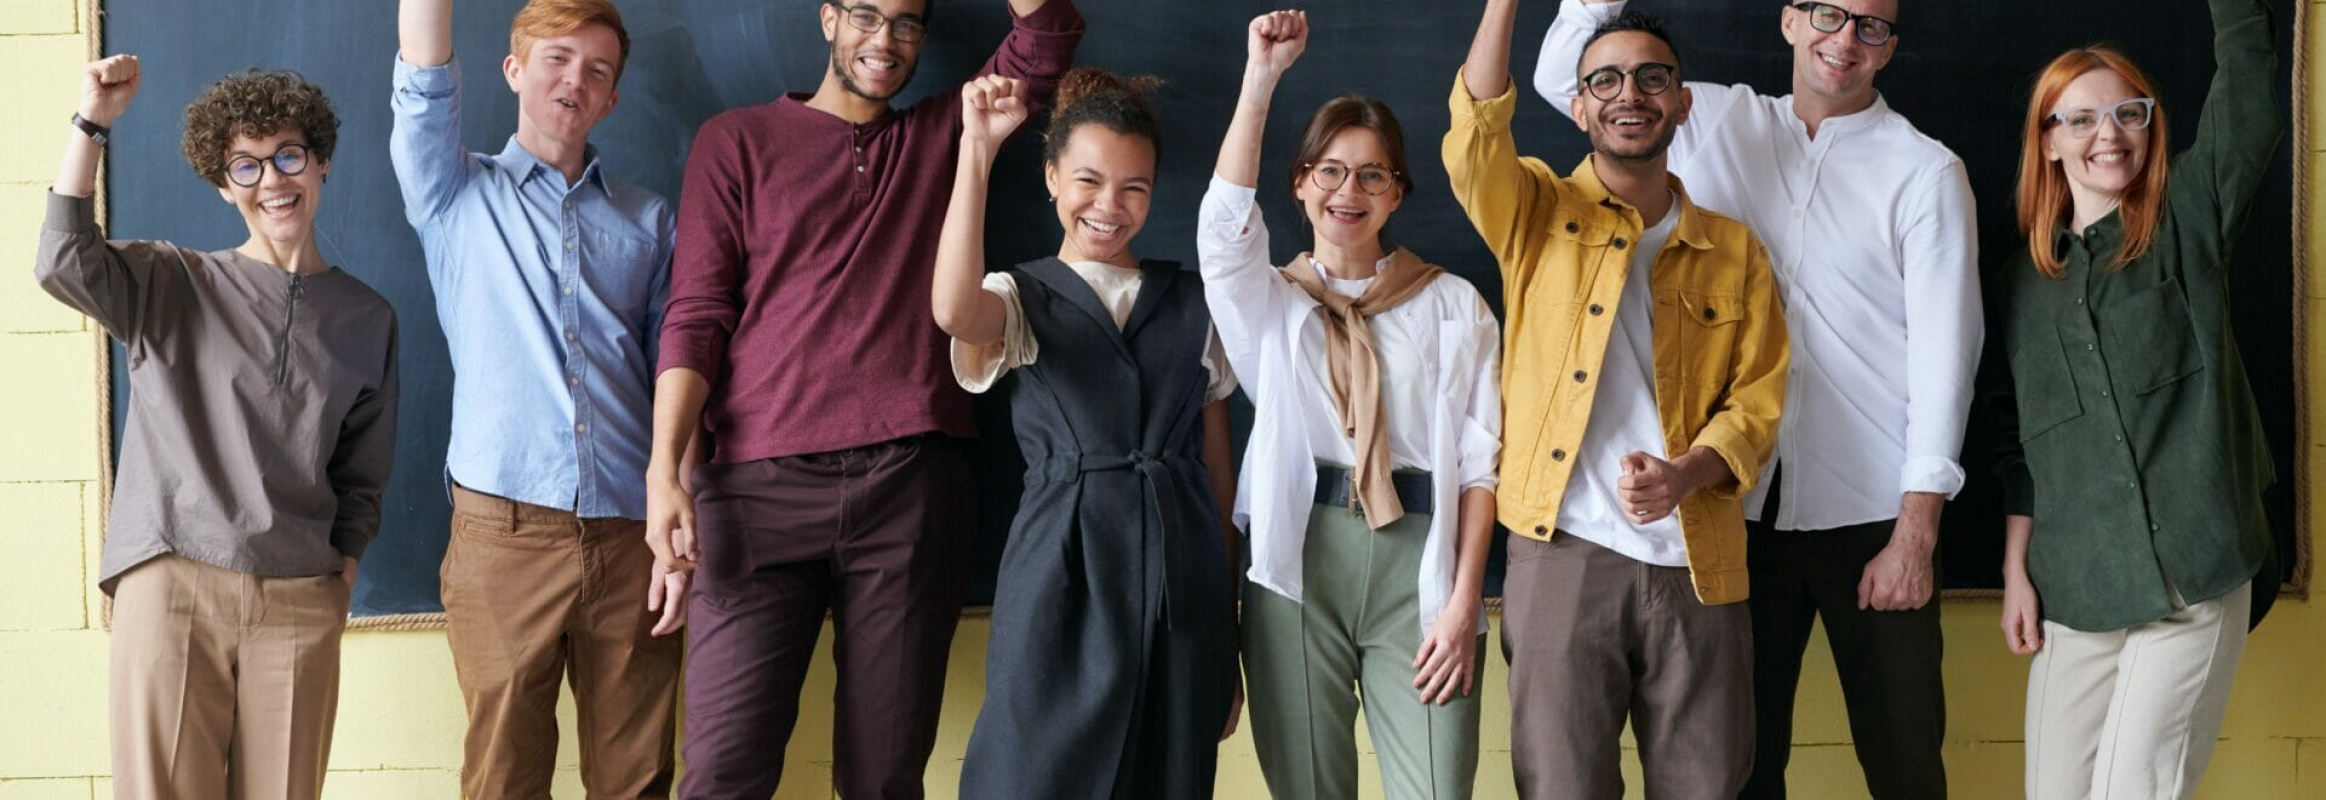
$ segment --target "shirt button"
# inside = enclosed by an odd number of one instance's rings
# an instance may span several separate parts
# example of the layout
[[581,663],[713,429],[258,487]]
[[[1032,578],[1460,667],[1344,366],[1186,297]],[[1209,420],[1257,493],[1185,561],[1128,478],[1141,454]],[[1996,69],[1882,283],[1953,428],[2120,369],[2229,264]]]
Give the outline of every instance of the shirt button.
[[2135,481],[2128,481],[2127,485],[2129,489],[2138,490],[2138,483]]
[[573,208],[573,204],[569,199],[563,203],[563,209],[570,212]]
[[1602,306],[1598,304],[1591,304],[1588,310],[1591,315],[1595,316],[1599,316],[1603,314],[1604,310]]
[[2091,351],[2096,350],[2096,345],[2089,343],[2086,346],[2087,351]]
[[1579,224],[1573,221],[1570,221],[1565,224],[1565,231],[1572,234],[1579,232]]
[[1794,209],[1791,216],[1795,219],[1799,219],[1803,217],[1803,211],[1800,209]]
[[1573,380],[1579,383],[1584,382],[1587,377],[1587,373],[1581,370],[1577,370],[1572,375]]
[[1715,310],[1711,308],[1705,308],[1703,311],[1703,315],[1706,320],[1712,320],[1716,319],[1717,315]]
[[2160,530],[2160,525],[2152,523],[2150,527],[2151,532],[2156,532]]
[[2103,390],[2100,393],[2104,398],[2113,396],[2109,390]]
[[1566,454],[1563,449],[1554,449],[1551,454],[1554,461],[1563,461]]
[[565,334],[566,341],[573,342],[578,340],[578,335],[576,332],[568,330]]
[[569,252],[576,250],[576,242],[569,240],[565,242],[564,249]]
[[587,428],[586,423],[577,423],[575,426],[575,432],[578,434],[586,433]]
[[580,379],[579,375],[569,376],[568,380],[569,386],[579,387]]
[[570,282],[564,285],[563,292],[564,294],[570,296],[575,293],[575,286]]
[[2075,298],[2075,303],[2078,305],[2082,305],[2086,302],[2083,297],[2079,296],[2080,297]]
[[865,170],[864,166],[859,165],[854,169],[858,173],[863,173]]
[[1546,526],[1539,525],[1534,527],[1534,533],[1539,536],[1547,536],[1549,532]]
[[1626,240],[1622,237],[1618,237],[1613,240],[1613,245],[1616,249],[1621,250],[1626,248],[1627,244]]
[[2120,442],[2124,441],[2122,434],[2117,434],[2114,438],[2115,442]]

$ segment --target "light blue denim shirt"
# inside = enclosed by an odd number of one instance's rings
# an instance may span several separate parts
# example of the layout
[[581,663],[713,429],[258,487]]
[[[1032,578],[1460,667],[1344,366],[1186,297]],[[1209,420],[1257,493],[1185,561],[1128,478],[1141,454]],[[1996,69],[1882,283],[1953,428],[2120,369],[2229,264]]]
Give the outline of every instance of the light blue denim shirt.
[[455,375],[446,480],[511,500],[573,511],[583,517],[644,518],[644,473],[650,447],[652,382],[675,231],[675,209],[654,192],[606,177],[593,146],[581,179],[573,184],[511,140],[498,156],[467,152],[461,147],[458,64],[416,68],[397,58],[394,69],[390,150],[410,221],[420,237]]

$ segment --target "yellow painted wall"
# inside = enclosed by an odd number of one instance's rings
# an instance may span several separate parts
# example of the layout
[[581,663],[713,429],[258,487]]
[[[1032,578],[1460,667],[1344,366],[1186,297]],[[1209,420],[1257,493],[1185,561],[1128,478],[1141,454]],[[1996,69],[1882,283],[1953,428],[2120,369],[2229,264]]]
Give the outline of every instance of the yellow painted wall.
[[[105,718],[106,645],[101,598],[91,586],[98,550],[101,403],[96,392],[99,333],[43,295],[28,276],[43,196],[75,101],[75,74],[89,53],[88,0],[0,0],[0,105],[11,122],[0,123],[0,377],[0,559],[0,800],[92,800],[110,796]],[[346,638],[344,694],[327,794],[333,800],[455,798],[463,716],[441,633],[358,633]],[[2203,798],[2210,800],[2326,799],[2326,610],[2313,603],[2283,601],[2248,650]],[[1956,603],[1946,609],[1950,735],[1947,757],[1955,797],[2010,798],[2019,792],[2025,665],[2001,647],[1992,604]],[[1795,797],[1864,798],[1828,654],[1814,646],[1800,704],[1792,777]],[[933,797],[952,797],[966,738],[981,696],[985,621],[965,619],[957,639],[939,750],[927,778]],[[833,682],[827,653],[805,689],[808,708],[795,739],[782,798],[828,798],[831,722],[823,707]],[[1489,663],[1481,798],[1512,797],[1503,666],[1498,654]],[[1239,736],[1222,748],[1221,798],[1265,796],[1248,736]],[[560,749],[558,798],[581,798],[571,741]],[[2326,372],[2326,324],[2314,326],[2310,363]],[[2326,320],[2324,282],[2301,300],[2314,319]],[[2326,225],[2308,257],[2314,272],[2326,268]],[[2313,430],[2326,430],[2326,400],[2303,410]],[[2326,497],[2326,471],[2312,478],[2312,496]],[[2326,167],[2326,152],[2310,152],[2312,168]],[[1367,774],[1367,797],[1379,796],[1375,775]],[[2326,106],[2324,95],[2312,101],[2313,121]],[[2311,81],[2326,92],[2326,70]],[[1636,764],[1628,782],[1638,797]]]

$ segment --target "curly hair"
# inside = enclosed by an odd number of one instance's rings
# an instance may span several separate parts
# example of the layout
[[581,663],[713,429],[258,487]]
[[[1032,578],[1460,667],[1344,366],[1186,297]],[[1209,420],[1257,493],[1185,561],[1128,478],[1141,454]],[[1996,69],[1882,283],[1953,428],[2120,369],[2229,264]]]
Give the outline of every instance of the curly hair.
[[1048,129],[1044,136],[1044,162],[1055,164],[1074,131],[1083,125],[1096,124],[1120,134],[1144,138],[1155,147],[1160,161],[1160,138],[1155,113],[1146,96],[1163,84],[1160,78],[1146,75],[1125,77],[1095,68],[1083,67],[1071,70],[1061,78],[1056,90]]
[[225,77],[209,87],[186,108],[182,153],[197,174],[217,186],[224,187],[228,149],[236,137],[263,138],[284,130],[300,131],[314,161],[328,163],[335,147],[339,120],[323,90],[294,71],[262,71],[253,69]]

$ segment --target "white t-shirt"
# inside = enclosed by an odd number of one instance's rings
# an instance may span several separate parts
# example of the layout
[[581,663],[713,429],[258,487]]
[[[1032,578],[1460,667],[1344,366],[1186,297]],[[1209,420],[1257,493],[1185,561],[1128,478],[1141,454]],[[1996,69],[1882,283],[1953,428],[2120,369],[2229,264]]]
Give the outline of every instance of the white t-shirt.
[[1676,227],[1681,211],[1676,199],[1660,221],[1643,232],[1633,250],[1595,390],[1592,409],[1558,517],[1558,528],[1639,561],[1665,567],[1687,567],[1685,544],[1676,512],[1643,526],[1624,510],[1618,490],[1624,456],[1637,451],[1668,461],[1654,386],[1651,269]]

